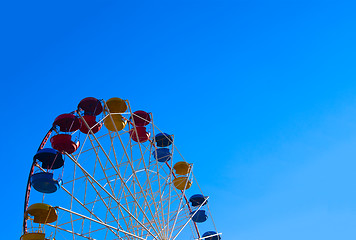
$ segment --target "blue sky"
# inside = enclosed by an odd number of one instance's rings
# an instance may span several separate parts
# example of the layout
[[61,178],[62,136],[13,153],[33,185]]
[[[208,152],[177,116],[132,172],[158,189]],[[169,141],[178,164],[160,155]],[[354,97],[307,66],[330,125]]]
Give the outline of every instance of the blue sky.
[[356,67],[356,3],[352,1],[305,0],[263,1],[222,0],[216,1],[145,1],[94,0],[88,1],[8,1],[0,5],[1,53],[0,75],[2,80],[1,116],[4,120],[1,143],[3,151],[2,198],[3,212],[2,224],[6,238],[15,239],[20,236],[25,185],[32,158],[41,140],[57,115],[73,110],[82,98],[90,96],[105,99],[116,97],[128,99],[135,108],[153,112],[156,124],[161,128],[175,134],[176,144],[187,160],[195,163],[195,174],[205,193],[209,196],[214,219],[224,239],[258,240],[303,239],[355,239],[356,211],[356,160]]

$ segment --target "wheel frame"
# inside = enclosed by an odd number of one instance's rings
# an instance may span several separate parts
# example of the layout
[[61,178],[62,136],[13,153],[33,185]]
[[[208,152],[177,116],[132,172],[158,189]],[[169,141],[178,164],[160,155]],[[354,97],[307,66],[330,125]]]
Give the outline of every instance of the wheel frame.
[[[26,188],[25,198],[24,205],[24,213],[28,207],[30,201],[31,189],[31,183],[30,179],[34,172],[36,167],[39,167],[37,163],[35,158],[34,158],[31,166],[27,183]],[[193,223],[195,234],[196,232],[197,239],[202,239],[196,222],[191,221],[191,216],[177,234],[173,236],[174,228],[171,232],[167,239],[175,239],[186,226],[191,222]],[[177,151],[184,161],[184,159],[177,149],[173,143],[172,150],[172,158],[170,161],[163,163],[168,169],[171,178],[173,179],[177,177],[173,170],[173,152]],[[73,114],[77,114],[83,121],[87,126],[89,130],[87,137],[91,136],[100,146],[100,142],[92,131],[92,130],[83,117],[80,108],[72,112]],[[52,133],[59,133],[55,127],[51,127],[43,139],[38,149],[39,150],[43,149],[46,144]],[[190,205],[184,190],[179,190],[182,196],[180,200],[179,207],[180,208],[183,202],[189,212],[192,212],[192,209]],[[111,228],[112,230],[117,231],[130,236],[140,239],[147,239],[131,233],[127,231],[117,228],[113,229],[111,225],[106,225],[107,228]],[[85,171],[73,156],[73,154],[69,154],[64,151],[64,155],[69,159],[84,172]],[[56,209],[66,211],[70,213],[89,220],[87,216],[79,214],[59,206],[57,206]],[[23,234],[28,233],[28,227],[27,223],[28,219],[24,218],[23,225]],[[150,116],[152,120],[152,132],[155,137],[155,128],[159,130],[155,124],[154,126],[153,116],[150,112]],[[125,101],[128,106],[130,117],[133,113],[130,104],[126,99]],[[152,229],[156,231],[156,238],[153,234],[149,234],[155,239],[161,234],[159,234],[152,225],[152,224],[149,220]],[[153,139],[150,139],[150,146],[157,148],[154,144],[154,136]],[[141,147],[141,143],[136,143],[139,147],[143,160],[144,158]],[[129,124],[129,131],[132,124],[133,129],[136,129],[135,122]],[[140,226],[145,229],[149,233],[151,233],[147,227],[143,224]],[[111,118],[111,121],[113,121],[112,115],[109,111],[106,116]],[[111,194],[104,188],[100,189],[110,196]],[[173,224],[175,226],[178,216],[178,211]],[[108,109],[105,101],[101,100],[103,102],[104,108]],[[100,223],[96,219],[91,218],[90,221]],[[141,222],[132,215],[130,216],[138,222]],[[95,177],[88,177],[94,182],[95,182]],[[118,205],[122,206],[121,202],[117,202]],[[103,122],[105,117],[100,120],[100,122]],[[115,131],[114,134],[118,134],[119,131]],[[124,178],[119,180],[123,183]],[[145,212],[141,207],[140,211]],[[110,158],[108,155],[107,157],[108,161]],[[105,225],[102,221],[100,224]],[[115,169],[114,165],[111,161],[114,169]],[[86,176],[90,176],[89,172]],[[152,212],[150,216],[154,216]],[[135,131],[136,136],[138,131]],[[133,141],[129,140],[130,144]],[[193,171],[190,171],[189,178],[191,173]],[[141,205],[137,203],[138,207]],[[51,226],[50,223],[46,225]],[[133,171],[133,177],[135,174]],[[117,176],[120,176],[119,172]],[[113,196],[112,199],[116,199]],[[165,239],[164,237],[159,239]],[[129,209],[127,212],[130,213]],[[128,122],[130,120],[127,118]],[[151,154],[151,151],[148,152]],[[117,237],[120,239],[120,236]],[[130,148],[132,149],[132,145]],[[171,190],[171,186],[169,189]],[[170,212],[168,209],[168,213]]]

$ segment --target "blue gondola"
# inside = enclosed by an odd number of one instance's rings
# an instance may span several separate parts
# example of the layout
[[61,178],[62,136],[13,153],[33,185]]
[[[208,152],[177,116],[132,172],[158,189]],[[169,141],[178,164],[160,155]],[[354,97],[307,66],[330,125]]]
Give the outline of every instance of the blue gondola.
[[[205,240],[219,240],[221,239],[220,235],[216,235],[218,234],[214,231],[207,231],[209,232],[205,232],[202,236],[204,239]],[[209,237],[210,236],[212,237]]]
[[157,147],[167,147],[171,145],[173,141],[172,136],[167,133],[160,133],[156,135],[155,138],[156,143]]
[[[190,201],[192,206],[194,207],[202,205],[202,204],[205,205],[207,204],[207,201],[204,200],[207,198],[205,197],[201,194],[196,194],[192,196],[189,198],[189,202]],[[205,201],[205,204],[204,202]]]
[[192,221],[199,223],[205,222],[208,218],[208,217],[205,212],[205,210],[197,210],[190,213],[190,214],[192,217]]
[[56,150],[52,148],[44,148],[40,150],[35,154],[34,159],[38,160],[38,161],[42,162],[42,168],[47,169],[57,169],[63,166],[64,165],[64,161],[61,153],[60,153]]
[[159,148],[154,151],[153,150],[153,155],[155,159],[159,162],[166,162],[170,160],[171,158],[171,154],[169,149],[167,148]]
[[34,188],[36,190],[42,193],[53,193],[57,191],[60,187],[62,183],[62,180],[58,181],[54,179],[53,178],[53,173],[43,172],[38,172],[40,173],[36,173],[31,176],[31,184]]

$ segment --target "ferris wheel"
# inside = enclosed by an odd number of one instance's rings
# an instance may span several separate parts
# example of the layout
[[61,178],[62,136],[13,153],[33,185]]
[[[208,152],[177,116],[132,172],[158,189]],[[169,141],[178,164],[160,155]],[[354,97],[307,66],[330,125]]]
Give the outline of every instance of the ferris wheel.
[[136,239],[149,240],[201,239],[212,240],[221,240],[221,234],[217,230],[209,208],[209,197],[203,194],[193,174],[193,164],[186,161],[174,144],[175,135],[166,133],[156,126],[152,114],[142,110],[132,111],[129,101],[118,98],[112,98],[106,101],[88,97],[79,102],[76,110],[57,116],[33,158],[27,185],[25,197],[23,227],[21,240],[64,240],[68,239],[113,240],[132,240]]

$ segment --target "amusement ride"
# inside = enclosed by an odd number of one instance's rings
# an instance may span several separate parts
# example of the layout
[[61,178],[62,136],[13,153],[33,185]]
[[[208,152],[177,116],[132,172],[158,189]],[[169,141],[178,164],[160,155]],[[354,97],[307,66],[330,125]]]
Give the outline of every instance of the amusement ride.
[[147,240],[194,240],[221,240],[221,234],[217,230],[209,208],[209,197],[203,194],[193,174],[193,164],[186,161],[174,144],[174,135],[160,130],[153,121],[153,114],[142,110],[132,111],[129,101],[118,98],[112,98],[106,101],[91,97],[80,100],[76,110],[57,116],[45,136],[33,158],[26,188],[22,234],[20,240],[78,240],[82,239],[97,240],[132,240],[136,239]]

